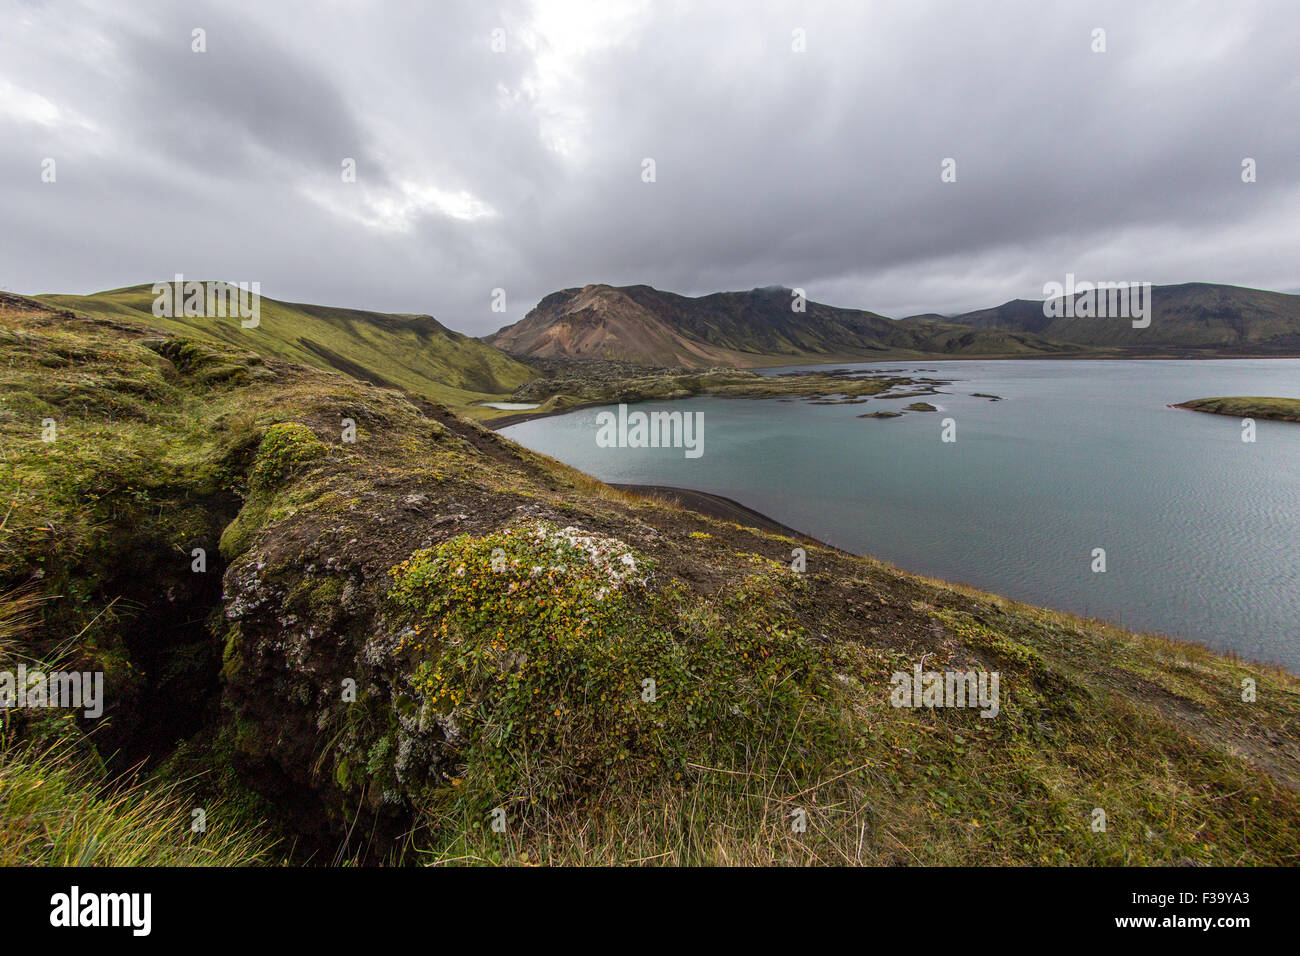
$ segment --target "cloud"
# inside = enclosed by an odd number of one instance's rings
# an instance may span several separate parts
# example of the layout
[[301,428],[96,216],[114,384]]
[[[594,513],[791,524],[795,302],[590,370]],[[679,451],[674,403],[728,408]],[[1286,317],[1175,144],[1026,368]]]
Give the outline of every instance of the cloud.
[[[804,287],[814,299],[896,315],[975,308],[1038,293],[1063,273],[1164,282],[1203,280],[1297,290],[1296,225],[1300,211],[1300,85],[1293,59],[1300,18],[1287,3],[1091,4],[828,3],[456,2],[427,5],[370,2],[144,3],[10,4],[0,45],[0,286],[17,291],[93,291],[180,273],[260,281],[267,294],[286,299],[435,315],[454,328],[481,335],[519,317],[548,291],[589,282],[646,283],[689,294],[776,284]],[[495,287],[507,289],[507,315],[489,309]],[[40,182],[41,161],[57,159],[57,183]],[[1241,162],[1254,158],[1259,181],[1242,183]],[[955,159],[956,182],[941,182],[940,163]],[[206,53],[191,51],[193,29],[206,30]],[[1094,29],[1105,29],[1106,52],[1092,52]],[[655,160],[655,182],[642,181],[644,159]],[[341,175],[346,159],[355,162],[355,183]]]

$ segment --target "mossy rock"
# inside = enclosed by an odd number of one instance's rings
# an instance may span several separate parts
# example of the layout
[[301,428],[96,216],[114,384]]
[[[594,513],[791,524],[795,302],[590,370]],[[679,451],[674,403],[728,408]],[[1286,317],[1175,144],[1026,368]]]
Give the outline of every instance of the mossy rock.
[[226,384],[236,384],[245,381],[250,365],[261,365],[260,357],[252,355],[236,355],[184,337],[146,341],[145,346],[170,361],[181,374],[207,385]]
[[298,423],[285,422],[270,426],[260,445],[250,475],[250,485],[256,489],[273,489],[280,486],[301,466],[324,457],[328,454],[328,448],[311,429]]

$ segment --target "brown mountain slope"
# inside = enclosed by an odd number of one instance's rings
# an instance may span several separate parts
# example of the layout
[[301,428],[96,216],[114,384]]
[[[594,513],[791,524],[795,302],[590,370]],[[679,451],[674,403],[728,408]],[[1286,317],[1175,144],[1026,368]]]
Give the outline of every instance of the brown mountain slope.
[[655,311],[628,295],[626,290],[603,285],[590,285],[580,289],[570,289],[547,296],[520,322],[501,330],[486,341],[505,351],[521,355],[634,360],[659,365],[705,366],[736,363],[736,357],[727,349],[692,340],[656,316]]

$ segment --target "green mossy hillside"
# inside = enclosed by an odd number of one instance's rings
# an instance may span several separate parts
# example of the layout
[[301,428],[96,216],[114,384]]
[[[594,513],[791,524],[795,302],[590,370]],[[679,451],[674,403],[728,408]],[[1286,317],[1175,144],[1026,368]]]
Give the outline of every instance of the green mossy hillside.
[[239,316],[192,316],[160,317],[153,314],[156,297],[150,284],[85,295],[48,295],[39,297],[46,305],[100,318],[127,321],[204,343],[337,372],[384,387],[402,388],[422,397],[466,407],[483,400],[502,399],[516,387],[536,376],[527,365],[473,338],[451,331],[428,315],[401,315],[285,302],[262,296],[257,326],[246,328]]

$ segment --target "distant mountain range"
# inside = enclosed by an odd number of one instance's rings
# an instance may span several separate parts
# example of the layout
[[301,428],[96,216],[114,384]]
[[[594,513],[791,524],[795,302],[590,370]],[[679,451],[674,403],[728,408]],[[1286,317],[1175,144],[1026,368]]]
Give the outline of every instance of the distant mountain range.
[[624,287],[592,285],[549,294],[521,320],[484,340],[514,355],[624,360],[655,365],[680,365],[688,367],[772,365],[812,358],[828,359],[907,355],[1049,355],[1078,351],[1075,347],[1049,342],[1034,334],[1016,330],[980,329],[946,323],[901,323],[875,313],[806,301],[803,311],[794,311],[792,289],[777,288],[718,293],[692,298],[640,285]]
[[1152,288],[1153,320],[1148,328],[1136,329],[1128,318],[1049,318],[1040,300],[1013,300],[995,308],[946,317],[931,314],[895,320],[867,311],[806,302],[802,312],[792,309],[793,291],[781,287],[719,293],[693,298],[642,286],[590,285],[549,294],[521,320],[484,340],[516,356],[609,359],[700,368],[714,365],[759,366],[815,360],[926,357],[1015,357],[1171,355],[1300,355],[1300,296],[1237,287],[1197,283]]
[[792,290],[778,287],[688,297],[645,286],[590,285],[549,294],[520,321],[480,340],[453,331],[427,314],[393,314],[285,302],[261,296],[261,323],[244,329],[237,318],[155,317],[152,285],[146,284],[88,295],[43,295],[35,298],[51,305],[93,315],[121,319],[204,340],[224,343],[269,357],[340,371],[353,377],[450,404],[478,417],[489,415],[477,403],[507,397],[524,384],[544,376],[555,359],[595,359],[698,369],[716,366],[753,367],[867,360],[1177,356],[1300,356],[1300,296],[1230,286],[1199,284],[1153,287],[1153,318],[1148,328],[1135,329],[1128,318],[1048,318],[1040,301],[1013,300],[997,307],[954,316],[922,315],[896,320],[871,312],[808,301],[796,312]]
[[[1300,354],[1300,296],[1228,285],[1191,283],[1152,287],[1154,308],[1150,327],[1137,329],[1125,318],[1047,317],[1041,301],[1017,299],[991,309],[971,312],[941,320],[980,329],[1031,333],[1056,342],[1103,348],[1150,350],[1208,350],[1239,354]],[[909,325],[926,326],[935,321],[929,315],[905,320]]]

